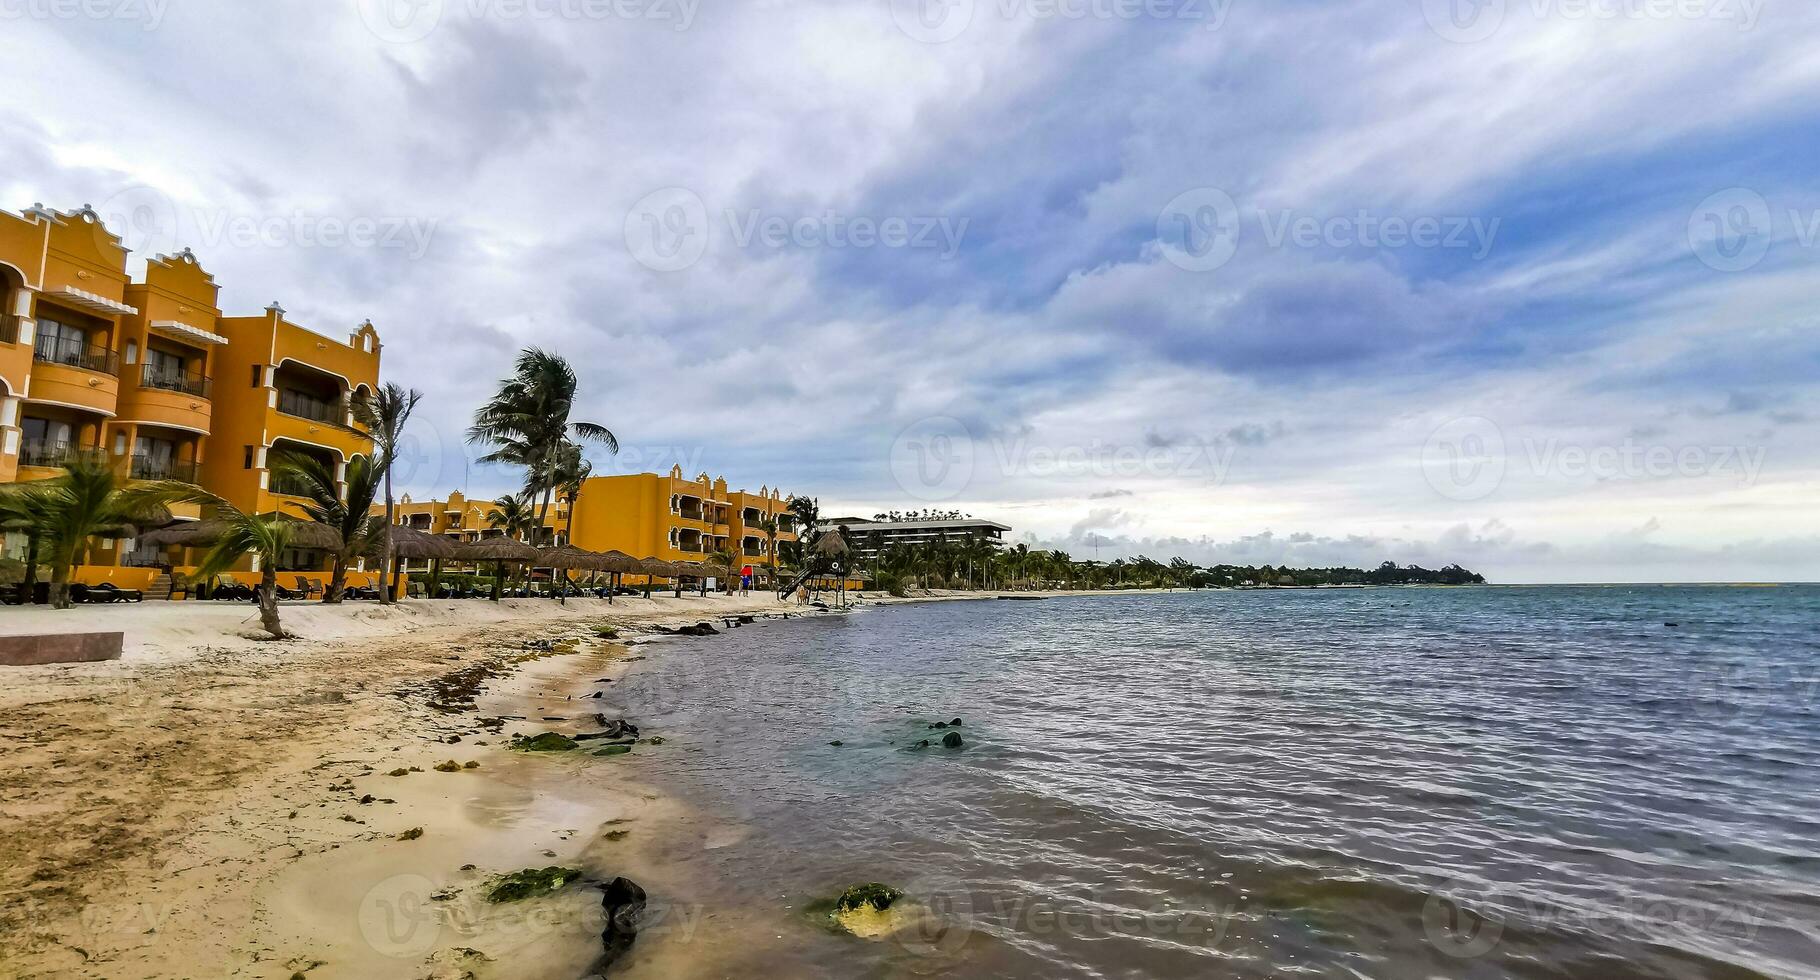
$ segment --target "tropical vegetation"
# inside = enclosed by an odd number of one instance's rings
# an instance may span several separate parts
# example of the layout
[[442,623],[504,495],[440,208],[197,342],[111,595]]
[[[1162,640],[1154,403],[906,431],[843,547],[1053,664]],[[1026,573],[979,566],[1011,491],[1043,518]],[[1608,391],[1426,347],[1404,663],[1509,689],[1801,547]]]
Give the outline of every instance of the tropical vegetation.
[[[379,471],[383,480],[386,527],[396,523],[395,502],[392,483],[394,469],[404,442],[404,430],[410,416],[423,396],[420,391],[388,382],[372,395],[355,398],[352,406],[355,420],[366,429],[373,442]],[[395,602],[393,571],[396,562],[393,543],[388,535],[385,540],[381,558],[382,580],[381,601],[388,604]]]

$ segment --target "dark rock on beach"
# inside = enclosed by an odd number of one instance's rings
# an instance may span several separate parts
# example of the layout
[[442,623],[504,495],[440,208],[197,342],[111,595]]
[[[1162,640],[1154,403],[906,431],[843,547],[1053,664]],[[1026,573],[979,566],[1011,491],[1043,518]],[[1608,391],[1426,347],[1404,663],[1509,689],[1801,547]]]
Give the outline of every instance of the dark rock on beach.
[[502,877],[487,894],[487,901],[494,903],[512,902],[557,890],[582,875],[581,870],[554,866],[537,869],[525,869]]
[[578,741],[558,733],[544,732],[532,737],[515,739],[511,747],[521,751],[539,752],[572,750],[578,747]]
[[602,903],[605,920],[602,936],[603,953],[597,969],[603,971],[627,951],[634,942],[647,901],[647,894],[643,888],[625,877],[616,877],[603,888]]
[[601,731],[579,734],[573,737],[578,741],[597,740],[637,739],[640,728],[622,719],[607,720],[604,715],[596,714],[595,721],[603,726]]

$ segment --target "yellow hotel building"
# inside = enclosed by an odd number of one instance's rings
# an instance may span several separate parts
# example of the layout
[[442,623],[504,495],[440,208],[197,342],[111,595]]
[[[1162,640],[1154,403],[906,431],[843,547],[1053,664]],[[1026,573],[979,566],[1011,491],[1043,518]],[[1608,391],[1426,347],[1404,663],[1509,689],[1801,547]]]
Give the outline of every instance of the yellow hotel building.
[[[58,213],[38,205],[20,214],[0,214],[0,483],[54,477],[62,459],[74,452],[105,452],[126,477],[192,481],[249,512],[294,511],[298,499],[272,483],[267,457],[278,449],[314,454],[342,466],[353,455],[371,453],[371,441],[348,414],[351,398],[377,386],[381,346],[372,324],[362,324],[342,343],[288,322],[277,303],[255,316],[224,316],[218,305],[218,286],[189,250],[148,259],[143,282],[127,276],[128,251],[91,208]],[[153,562],[175,563],[181,555],[123,554],[104,541],[76,581],[108,580],[143,589],[160,576]],[[286,564],[310,572],[323,567],[319,556],[297,552]],[[192,506],[178,518],[200,517]]]
[[[797,540],[789,525],[788,496],[766,486],[756,493],[729,490],[726,479],[702,474],[688,480],[677,466],[665,475],[645,474],[595,477],[585,480],[575,502],[572,523],[566,501],[554,500],[544,523],[546,539],[594,551],[618,550],[635,558],[655,558],[667,561],[700,561],[725,548],[746,565],[769,567],[771,541],[760,524],[769,517],[779,521],[777,543]],[[397,505],[397,523],[460,540],[472,540],[493,533],[487,520],[494,504],[453,493],[446,500],[410,501]]]

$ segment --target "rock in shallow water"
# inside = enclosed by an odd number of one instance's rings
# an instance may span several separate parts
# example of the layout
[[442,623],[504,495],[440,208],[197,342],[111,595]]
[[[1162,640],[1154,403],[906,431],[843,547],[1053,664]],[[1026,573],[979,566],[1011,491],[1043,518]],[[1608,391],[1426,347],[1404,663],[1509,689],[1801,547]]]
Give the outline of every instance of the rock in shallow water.
[[949,748],[957,748],[962,747],[964,743],[961,735],[957,732],[950,731],[942,738],[942,746]]
[[579,745],[575,740],[561,734],[552,732],[545,732],[532,737],[515,739],[511,747],[521,751],[541,752],[548,751],[566,751],[576,749]]

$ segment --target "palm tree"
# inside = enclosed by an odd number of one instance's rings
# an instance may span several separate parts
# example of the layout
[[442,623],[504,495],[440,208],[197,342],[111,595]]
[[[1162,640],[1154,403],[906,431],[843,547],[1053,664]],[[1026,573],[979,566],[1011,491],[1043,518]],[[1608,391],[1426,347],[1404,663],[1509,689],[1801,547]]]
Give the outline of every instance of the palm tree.
[[234,564],[241,556],[250,554],[256,558],[261,571],[261,579],[257,593],[262,628],[276,640],[286,636],[279,619],[277,600],[277,568],[282,553],[290,547],[295,523],[276,514],[266,515],[247,514],[223,502],[217,502],[216,519],[226,522],[226,530],[203,559],[194,577],[199,581],[205,581]]
[[573,369],[564,357],[535,348],[521,350],[512,376],[503,380],[493,398],[477,410],[467,441],[493,447],[492,451],[481,457],[481,462],[502,462],[527,468],[527,486],[536,488],[542,495],[534,526],[541,528],[556,484],[556,471],[568,447],[576,440],[598,442],[617,454],[619,441],[607,427],[588,421],[570,421],[579,382]]
[[[495,500],[493,509],[487,514],[487,521],[490,527],[501,530],[509,538],[522,541],[527,530],[533,526],[533,515],[529,502],[531,494],[528,490],[519,494],[502,496]],[[495,561],[495,573],[490,600],[496,602],[500,599],[504,577],[504,561]]]
[[774,590],[777,586],[778,575],[777,540],[779,522],[775,514],[766,514],[758,523],[759,529],[766,535],[768,544],[768,558],[770,573],[771,585]]
[[74,567],[86,563],[91,538],[130,538],[140,527],[168,523],[171,504],[216,502],[218,498],[192,484],[171,480],[125,482],[115,467],[99,454],[81,454],[68,459],[59,477],[0,486],[0,493],[21,498],[8,505],[14,515],[27,515],[38,523],[37,534],[52,570],[51,596],[54,609],[69,609],[70,576]]
[[573,522],[575,514],[575,506],[585,482],[592,474],[592,466],[585,457],[581,445],[571,442],[566,444],[556,463],[552,474],[555,493],[569,506],[564,531],[564,544],[573,544]]
[[302,490],[308,501],[300,506],[309,519],[325,526],[335,533],[338,545],[332,550],[331,578],[322,601],[331,604],[340,602],[344,592],[349,563],[379,551],[386,528],[371,512],[379,488],[380,470],[369,456],[355,456],[346,463],[342,481],[337,481],[334,465],[315,455],[288,452],[276,454],[272,466],[274,477],[284,479]]
[[[415,389],[407,389],[388,381],[376,393],[355,399],[352,406],[355,420],[368,431],[377,453],[384,484],[385,522],[388,528],[396,523],[395,504],[392,486],[392,472],[403,440],[405,424],[422,397],[422,393]],[[384,581],[381,593],[381,603],[389,604],[396,601],[394,577],[394,546],[389,533],[385,539],[382,563]]]
[[[558,460],[552,475],[556,492],[566,504],[568,509],[563,536],[563,544],[573,545],[573,525],[578,499],[584,483],[591,475],[592,469],[583,452],[583,447],[570,441],[566,446]],[[564,591],[567,591],[568,579],[564,573]]]
[[46,524],[36,506],[37,502],[31,494],[8,493],[0,497],[0,532],[23,535],[26,540],[26,553],[23,563],[22,578],[16,589],[17,602],[21,604],[31,603],[37,580],[40,550],[43,543],[42,527]]

